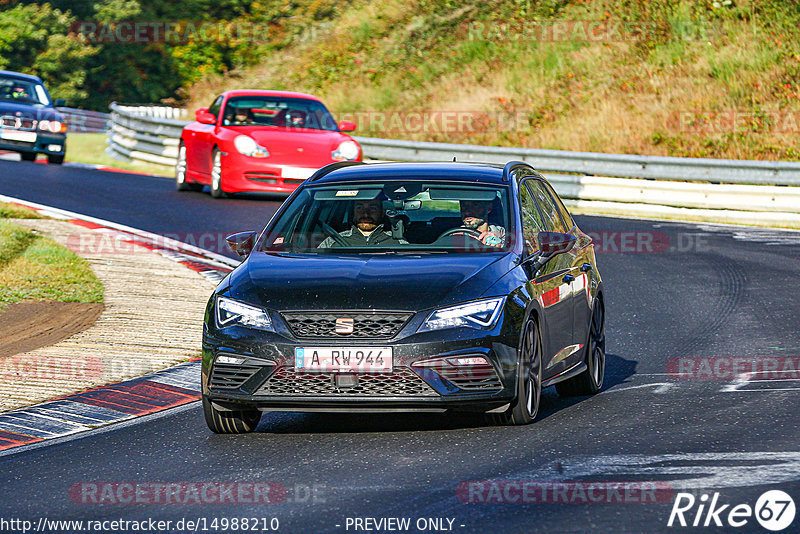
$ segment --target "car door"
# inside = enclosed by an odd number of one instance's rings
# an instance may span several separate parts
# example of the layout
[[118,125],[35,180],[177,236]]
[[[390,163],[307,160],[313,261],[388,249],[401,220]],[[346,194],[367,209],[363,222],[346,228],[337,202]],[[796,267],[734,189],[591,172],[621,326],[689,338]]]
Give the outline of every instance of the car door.
[[[216,134],[222,114],[223,95],[219,95],[209,108],[208,112],[214,115],[217,119],[217,124],[212,125],[208,124],[196,123],[197,127],[194,131],[194,136],[193,141],[194,147],[192,151],[195,159],[190,164],[193,169],[207,177],[211,175],[212,150],[216,143]],[[189,157],[189,151],[187,146],[187,161]]]
[[[578,229],[567,209],[550,184],[543,182],[545,188],[551,196],[565,226],[571,229],[569,233],[576,237],[576,243],[572,252],[574,257],[572,265],[572,272],[576,278],[572,283],[574,307],[574,315],[573,344],[581,345],[586,343],[588,337],[592,312],[592,301],[590,289],[594,266],[594,259],[591,238]],[[576,361],[580,359],[583,351],[575,352],[573,357]]]
[[[554,256],[537,274],[533,282],[536,287],[536,294],[545,316],[542,335],[543,339],[547,338],[549,342],[548,356],[550,361],[545,363],[545,376],[555,375],[567,369],[574,358],[570,358],[579,350],[574,341],[574,283],[576,279],[575,254],[574,250]],[[569,232],[560,216],[557,208],[544,183],[539,178],[530,178],[523,182],[535,206],[539,211],[541,222],[546,231],[565,233]]]

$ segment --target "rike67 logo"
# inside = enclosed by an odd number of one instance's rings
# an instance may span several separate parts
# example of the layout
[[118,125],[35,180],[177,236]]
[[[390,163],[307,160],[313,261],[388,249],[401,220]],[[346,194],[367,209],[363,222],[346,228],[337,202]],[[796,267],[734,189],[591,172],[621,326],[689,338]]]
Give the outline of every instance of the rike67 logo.
[[781,490],[770,490],[761,495],[757,500],[754,508],[747,504],[732,505],[719,503],[719,493],[715,492],[711,498],[708,494],[701,494],[698,499],[694,494],[681,492],[677,494],[667,523],[669,527],[678,526],[707,527],[711,526],[739,528],[749,524],[753,516],[763,528],[772,531],[781,531],[789,527],[794,520],[796,511],[795,504],[791,496]]

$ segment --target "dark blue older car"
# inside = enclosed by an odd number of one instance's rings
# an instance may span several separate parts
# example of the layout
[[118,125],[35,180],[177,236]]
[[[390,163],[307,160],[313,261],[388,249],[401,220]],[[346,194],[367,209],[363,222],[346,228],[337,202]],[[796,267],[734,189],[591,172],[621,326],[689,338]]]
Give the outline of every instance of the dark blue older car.
[[54,107],[54,103],[40,78],[16,72],[0,71],[0,150],[18,152],[24,161],[34,161],[39,153],[46,154],[49,163],[61,164],[64,160],[66,149],[66,123],[63,117]]

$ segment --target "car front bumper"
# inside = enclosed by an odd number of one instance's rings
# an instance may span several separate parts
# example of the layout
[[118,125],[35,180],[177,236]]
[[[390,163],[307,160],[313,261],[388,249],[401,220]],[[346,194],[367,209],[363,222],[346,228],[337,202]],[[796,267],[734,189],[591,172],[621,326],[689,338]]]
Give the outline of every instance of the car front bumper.
[[[378,412],[441,412],[449,410],[486,412],[505,409],[516,396],[517,339],[503,334],[502,320],[492,331],[458,328],[402,336],[403,332],[416,330],[413,319],[395,339],[378,341],[298,340],[279,333],[259,332],[239,327],[218,330],[207,322],[203,341],[202,392],[219,410],[257,408],[265,411]],[[325,373],[297,372],[294,363],[295,347],[392,347],[394,365],[392,373]],[[451,365],[453,357],[482,356],[492,366],[476,368]],[[238,365],[218,363],[217,358],[224,355],[244,360]]]
[[[15,130],[3,129],[4,134],[0,138],[0,150],[33,153],[31,152],[54,155],[63,155],[66,151],[66,135],[38,132],[24,132]],[[16,137],[22,134],[35,134],[35,140],[29,140],[11,139],[5,137]]]
[[253,158],[231,151],[222,156],[222,167],[224,190],[229,193],[248,192],[271,192],[288,194],[292,192],[304,181],[320,168],[335,161],[328,159],[307,158],[294,161],[284,161],[277,158]]

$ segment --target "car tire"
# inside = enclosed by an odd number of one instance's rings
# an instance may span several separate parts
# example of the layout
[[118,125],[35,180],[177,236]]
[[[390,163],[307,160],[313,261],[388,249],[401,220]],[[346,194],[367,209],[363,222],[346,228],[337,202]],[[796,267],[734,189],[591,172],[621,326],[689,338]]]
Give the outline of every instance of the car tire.
[[588,338],[585,349],[585,358],[586,370],[580,374],[563,382],[556,384],[556,389],[560,396],[579,396],[592,395],[601,390],[603,384],[605,368],[605,333],[604,310],[603,301],[599,298],[595,298],[590,325]]
[[20,154],[22,162],[23,161],[27,161],[31,162],[35,161],[37,157],[37,153],[35,152],[21,152]]
[[175,170],[176,188],[177,191],[202,191],[203,185],[198,183],[188,182],[186,178],[187,165],[186,160],[186,148],[184,144],[180,142]]
[[202,402],[205,419],[209,429],[215,433],[222,434],[239,434],[252,432],[257,426],[261,417],[261,413],[257,410],[229,411],[222,411],[215,409],[207,397],[203,394]]
[[47,158],[48,164],[55,164],[59,165],[63,164],[65,157],[62,153],[61,155],[48,155]]
[[542,382],[541,347],[538,325],[533,318],[529,318],[522,333],[519,350],[519,370],[517,374],[517,387],[518,395],[506,412],[499,414],[493,414],[493,423],[503,425],[525,425],[531,423],[538,414],[541,397]]
[[212,155],[211,184],[211,196],[218,199],[223,198],[227,196],[223,189],[222,178],[221,151],[215,149]]

